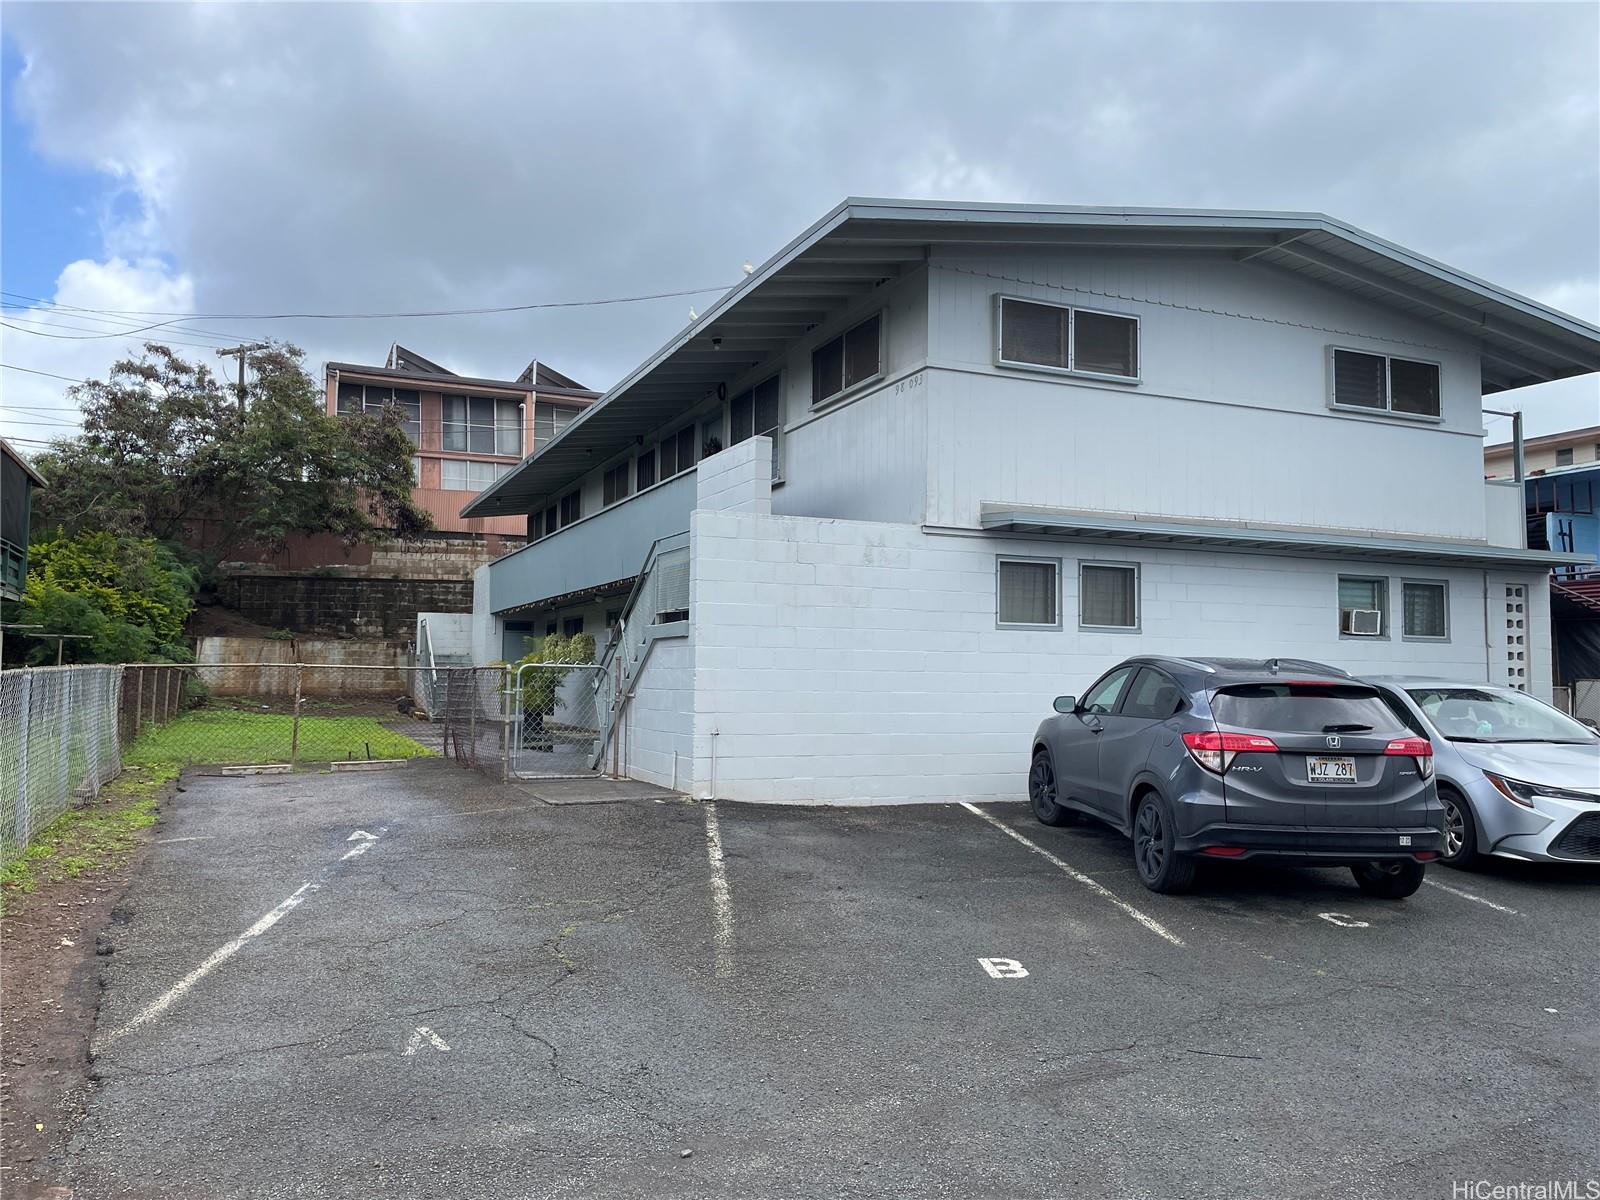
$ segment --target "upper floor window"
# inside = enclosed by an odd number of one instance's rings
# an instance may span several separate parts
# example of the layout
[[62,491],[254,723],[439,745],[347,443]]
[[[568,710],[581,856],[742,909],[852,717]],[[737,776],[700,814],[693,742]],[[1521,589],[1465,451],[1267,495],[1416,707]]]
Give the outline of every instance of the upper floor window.
[[1574,449],[1570,447],[1565,448],[1558,448],[1555,453],[1555,465],[1559,467],[1572,465],[1574,461]]
[[364,412],[379,412],[387,405],[392,404],[401,409],[403,428],[413,442],[418,442],[420,425],[420,394],[415,390],[394,388],[383,386],[340,382],[337,394],[337,412],[342,415]]
[[603,505],[609,506],[627,498],[631,494],[630,483],[632,463],[626,460],[605,471],[603,478]]
[[659,478],[664,481],[693,467],[697,459],[696,425],[692,423],[676,433],[662,438],[658,448],[659,462]]
[[486,489],[513,468],[508,464],[451,459],[442,459],[441,464],[441,489],[448,490],[480,491]]
[[782,427],[781,398],[778,375],[773,377],[734,397],[730,403],[729,414],[729,445],[737,444],[754,436],[767,435]]
[[999,297],[999,349],[997,361],[1002,365],[1038,368],[1127,380],[1139,378],[1139,321],[1137,317],[1005,297]]
[[635,460],[635,470],[636,476],[635,491],[642,491],[656,483],[656,452],[653,448],[640,453]]
[[1441,416],[1440,385],[1440,368],[1438,364],[1336,348],[1332,348],[1331,389],[1333,406],[1436,419]]
[[559,523],[562,528],[572,524],[579,520],[582,515],[582,495],[580,489],[562,497],[559,503]]
[[446,394],[443,398],[442,450],[522,456],[522,425],[521,402],[511,399]]
[[536,402],[534,421],[534,441],[536,450],[558,435],[574,420],[581,414],[582,409],[576,406],[552,404],[541,400]]
[[882,371],[882,313],[876,314],[816,348],[812,355],[812,404],[818,405],[861,383],[877,377]]

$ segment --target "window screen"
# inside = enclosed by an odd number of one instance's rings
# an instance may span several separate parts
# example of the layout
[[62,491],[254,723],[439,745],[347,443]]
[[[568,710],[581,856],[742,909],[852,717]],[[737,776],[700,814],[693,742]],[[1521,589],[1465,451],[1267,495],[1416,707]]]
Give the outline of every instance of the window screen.
[[1334,398],[1336,404],[1381,410],[1386,409],[1385,360],[1382,356],[1364,354],[1343,350],[1334,350]]
[[1137,568],[1129,565],[1082,564],[1080,583],[1080,624],[1087,626],[1113,628],[1133,628],[1137,626]]
[[1436,364],[1391,358],[1389,364],[1391,409],[1395,412],[1436,417],[1440,415],[1440,393],[1439,369]]
[[1137,359],[1138,324],[1133,318],[1077,310],[1073,318],[1073,370],[1106,374],[1131,378],[1138,374]]
[[843,374],[844,354],[842,338],[835,338],[819,347],[813,352],[812,361],[813,385],[813,404],[819,403],[843,390]]
[[754,388],[754,434],[758,436],[769,434],[782,426],[781,407],[781,397],[779,377],[775,376]]
[[582,510],[581,499],[581,492],[573,492],[562,498],[560,502],[560,523],[563,528],[580,519]]
[[1403,598],[1403,631],[1405,636],[1423,638],[1443,638],[1447,636],[1447,587],[1444,583],[1406,582],[1402,584]]
[[676,436],[670,436],[662,439],[659,445],[658,455],[659,459],[659,479],[666,480],[677,474]]
[[1381,609],[1384,589],[1384,581],[1372,579],[1356,579],[1341,577],[1338,584],[1339,598],[1339,608],[1344,609]]
[[680,474],[694,465],[697,459],[696,434],[696,426],[692,424],[679,431],[677,435],[677,470]]
[[1058,564],[1052,561],[1000,559],[997,564],[997,622],[1002,625],[1055,626],[1059,624],[1058,607]]
[[1061,307],[1030,303],[1018,300],[1001,299],[1001,358],[1006,361],[1066,369],[1069,365],[1067,336],[1070,310]]
[[737,444],[754,436],[754,400],[752,392],[746,391],[734,397],[730,403],[730,445]]
[[844,386],[848,388],[879,373],[881,344],[880,340],[881,318],[876,315],[845,333],[844,338],[845,357],[844,376]]
[[636,460],[636,490],[641,491],[655,484],[656,480],[656,452],[652,449],[640,453]]
[[552,505],[545,510],[544,527],[544,534],[547,536],[555,532],[559,526],[557,506]]
[[442,448],[446,450],[463,451],[467,450],[467,430],[469,417],[466,397],[457,395],[445,395],[443,402]]
[[631,470],[631,464],[625,461],[607,470],[603,477],[603,504],[608,506],[628,497],[630,493],[629,485]]

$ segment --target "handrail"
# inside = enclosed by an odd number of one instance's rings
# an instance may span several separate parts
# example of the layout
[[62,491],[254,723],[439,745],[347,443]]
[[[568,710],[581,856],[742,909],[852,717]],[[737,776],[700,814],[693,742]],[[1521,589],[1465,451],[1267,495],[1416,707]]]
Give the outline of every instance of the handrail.
[[[687,538],[690,532],[686,530],[655,538],[647,550],[642,567],[637,575],[620,611],[617,634],[601,657],[599,665],[603,667],[609,664],[619,646],[624,644],[628,616],[632,611],[643,586],[648,578],[657,558],[662,551],[662,543],[680,538]],[[675,545],[667,549],[677,549]]]

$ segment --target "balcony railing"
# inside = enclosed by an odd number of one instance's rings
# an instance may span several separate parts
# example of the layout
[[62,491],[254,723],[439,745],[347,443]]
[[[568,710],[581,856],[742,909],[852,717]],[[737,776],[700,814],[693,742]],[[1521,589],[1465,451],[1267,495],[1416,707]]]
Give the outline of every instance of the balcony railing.
[[600,511],[495,561],[490,567],[489,594],[491,610],[497,612],[622,581],[636,576],[652,544],[658,539],[687,529],[696,498],[696,473],[692,469]]

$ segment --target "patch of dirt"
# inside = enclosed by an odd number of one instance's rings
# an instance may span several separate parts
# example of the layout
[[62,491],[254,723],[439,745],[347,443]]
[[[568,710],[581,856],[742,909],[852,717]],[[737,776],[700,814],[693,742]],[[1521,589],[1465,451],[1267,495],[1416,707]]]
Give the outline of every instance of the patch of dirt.
[[[89,1093],[89,1046],[99,1011],[101,933],[113,919],[113,910],[147,853],[152,831],[143,830],[136,850],[117,855],[112,865],[87,870],[79,876],[40,884],[32,894],[6,896],[8,912],[0,921],[0,1131],[0,1193],[10,1200],[55,1200],[68,1195],[65,1145],[72,1130],[84,1113]],[[169,800],[174,785],[168,785],[159,802]]]
[[186,623],[185,632],[188,637],[195,638],[212,636],[227,637],[269,637],[281,634],[282,630],[250,621],[237,611],[218,604],[197,604]]

